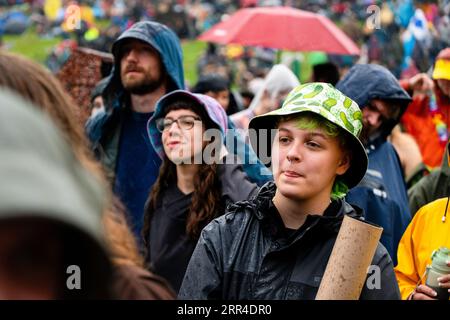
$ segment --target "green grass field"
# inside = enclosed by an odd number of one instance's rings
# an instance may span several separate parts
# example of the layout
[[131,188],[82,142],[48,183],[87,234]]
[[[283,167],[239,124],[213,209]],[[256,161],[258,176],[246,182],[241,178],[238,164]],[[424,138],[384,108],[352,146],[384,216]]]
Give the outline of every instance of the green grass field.
[[[54,46],[61,41],[61,38],[48,39],[39,37],[31,28],[23,34],[19,36],[14,36],[8,35],[4,36],[4,40],[7,50],[24,55],[42,64]],[[195,41],[182,41],[183,55],[183,59],[186,81],[191,85],[195,84],[197,79],[196,68],[197,60],[206,48],[206,43]]]
[[[59,38],[55,38],[51,39],[39,37],[34,31],[33,29],[29,29],[23,34],[19,36],[4,36],[4,42],[8,50],[28,57],[40,63],[43,63],[50,52],[55,45],[63,39]],[[197,80],[196,64],[199,58],[205,50],[207,45],[203,42],[192,40],[182,40],[183,58],[183,62],[185,74],[185,79],[189,85],[194,85]],[[296,71],[302,83],[308,81],[311,73],[311,65],[317,63],[326,61],[326,59],[320,55],[315,57],[310,53],[304,53],[305,58],[299,70],[292,69]],[[317,59],[318,56],[320,61],[312,61]]]
[[189,85],[194,85],[197,80],[197,73],[196,68],[197,62],[199,58],[206,49],[206,43],[198,41],[182,41],[183,57],[183,62],[186,80]]
[[62,40],[59,38],[48,39],[40,38],[34,31],[30,29],[26,31],[26,32],[19,36],[5,35],[3,40],[6,47],[9,51],[21,54],[30,58],[38,62],[43,63],[54,45],[55,45]]

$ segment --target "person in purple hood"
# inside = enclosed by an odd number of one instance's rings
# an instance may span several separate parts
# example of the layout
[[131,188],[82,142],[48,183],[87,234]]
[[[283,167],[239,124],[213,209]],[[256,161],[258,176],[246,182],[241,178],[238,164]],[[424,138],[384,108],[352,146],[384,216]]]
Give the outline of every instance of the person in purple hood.
[[226,113],[217,101],[211,97],[182,90],[177,90],[162,97],[157,103],[154,115],[150,118],[147,127],[152,145],[162,160],[160,173],[151,191],[145,207],[143,235],[147,252],[147,261],[153,271],[167,279],[174,289],[178,291],[201,230],[213,219],[224,214],[227,205],[234,202],[248,199],[256,193],[258,187],[249,181],[234,155],[228,154],[224,144],[226,132],[228,126]]

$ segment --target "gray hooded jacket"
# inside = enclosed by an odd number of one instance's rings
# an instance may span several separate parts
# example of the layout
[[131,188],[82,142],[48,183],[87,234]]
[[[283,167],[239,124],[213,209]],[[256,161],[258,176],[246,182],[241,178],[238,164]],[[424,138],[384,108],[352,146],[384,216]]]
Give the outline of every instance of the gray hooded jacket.
[[[52,222],[63,230],[64,242],[64,253],[68,254],[63,259],[71,264],[79,265],[82,271],[81,283],[83,290],[66,291],[64,297],[79,298],[112,298],[110,288],[111,267],[104,244],[102,221],[105,191],[104,187],[83,168],[74,155],[70,147],[63,139],[62,134],[53,124],[47,116],[34,107],[11,93],[0,90],[0,177],[0,223],[20,219],[26,223],[31,218]],[[64,270],[62,270],[64,278],[68,276]]]

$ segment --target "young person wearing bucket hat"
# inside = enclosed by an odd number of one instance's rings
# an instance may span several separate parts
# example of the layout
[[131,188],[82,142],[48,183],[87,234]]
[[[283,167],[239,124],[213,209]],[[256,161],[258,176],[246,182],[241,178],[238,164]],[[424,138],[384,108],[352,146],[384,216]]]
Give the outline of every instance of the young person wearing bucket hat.
[[[187,91],[177,90],[163,97],[156,105],[155,113],[148,123],[148,130],[151,142],[163,162],[158,178],[152,189],[144,215],[144,230],[143,235],[147,250],[147,259],[153,271],[167,279],[176,291],[179,289],[186,269],[202,228],[213,219],[223,214],[227,205],[251,197],[257,190],[257,186],[249,181],[247,176],[234,158],[226,159],[227,153],[224,142],[227,125],[227,117],[225,111],[215,99],[202,94],[194,94]],[[214,139],[207,138],[207,133],[213,133]]]
[[[367,166],[367,156],[358,136],[362,128],[361,113],[357,104],[327,83],[311,83],[296,87],[288,96],[282,108],[252,119],[249,128],[258,130],[256,138],[251,140],[254,148],[267,138],[262,129],[275,129],[274,143],[267,147],[271,156],[274,181],[264,185],[255,197],[228,207],[226,214],[214,220],[204,228],[190,262],[178,298],[186,299],[314,299],[316,295],[344,215],[360,218],[362,214],[359,209],[348,204],[342,198],[348,189],[356,185],[364,176]],[[365,286],[362,291],[360,299],[399,299],[399,292],[394,273],[392,262],[385,248],[380,244],[371,263],[379,267],[381,283],[380,289],[370,290]],[[265,151],[260,147],[257,153]]]

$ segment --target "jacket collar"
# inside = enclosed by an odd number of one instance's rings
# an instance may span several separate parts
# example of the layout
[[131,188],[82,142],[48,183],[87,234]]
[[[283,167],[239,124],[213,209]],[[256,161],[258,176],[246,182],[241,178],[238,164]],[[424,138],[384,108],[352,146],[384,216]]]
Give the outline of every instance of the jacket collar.
[[[269,182],[263,185],[256,196],[251,200],[246,202],[246,206],[253,208],[252,212],[263,224],[269,230],[270,234],[275,235],[285,228],[280,215],[272,201],[276,190],[276,186],[274,182]],[[349,204],[340,198],[339,200],[332,201],[325,211],[323,215],[308,215],[304,225],[300,229],[305,227],[318,225],[332,233],[337,233],[341,225],[343,219],[346,214],[354,218],[362,219],[362,210]]]

